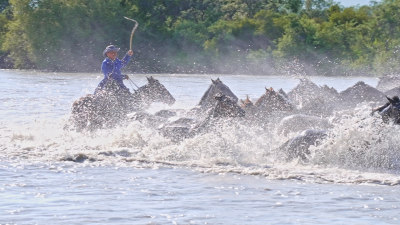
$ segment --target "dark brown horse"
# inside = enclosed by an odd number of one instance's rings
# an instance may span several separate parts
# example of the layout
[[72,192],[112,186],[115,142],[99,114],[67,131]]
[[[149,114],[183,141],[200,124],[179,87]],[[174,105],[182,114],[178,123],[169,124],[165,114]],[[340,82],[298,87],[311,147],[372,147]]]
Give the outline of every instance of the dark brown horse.
[[202,97],[198,105],[200,107],[201,111],[207,111],[217,103],[217,99],[214,97],[218,94],[222,94],[231,98],[232,101],[237,102],[238,102],[238,99],[236,95],[231,91],[229,87],[224,84],[218,77],[216,81],[211,79],[212,83]]
[[192,137],[201,133],[207,132],[216,127],[228,121],[234,120],[238,117],[245,117],[245,111],[230,97],[220,93],[219,93],[214,96],[216,103],[206,112],[208,112],[204,119],[197,120],[198,119],[185,118],[181,118],[173,122],[165,124],[159,129],[162,135],[174,141],[182,141],[183,139]]
[[162,84],[156,79],[151,76],[147,78],[148,82],[146,85],[142,86],[135,91],[132,95],[133,100],[140,101],[140,102],[142,106],[147,107],[151,104],[155,102],[159,102],[171,105],[175,103],[175,99],[165,87],[163,84]]
[[213,108],[211,112],[211,116],[214,117],[244,117],[245,115],[245,111],[238,105],[234,99],[221,93],[217,93],[214,98],[218,101],[217,102],[216,104]]

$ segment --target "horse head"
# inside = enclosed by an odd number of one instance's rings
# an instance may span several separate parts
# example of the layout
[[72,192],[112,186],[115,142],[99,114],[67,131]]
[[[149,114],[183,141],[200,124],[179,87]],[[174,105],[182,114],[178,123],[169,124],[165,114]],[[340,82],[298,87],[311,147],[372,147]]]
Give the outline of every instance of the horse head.
[[276,92],[272,87],[270,88],[265,88],[266,90],[265,94],[264,94],[259,98],[255,104],[255,105],[259,110],[264,111],[270,112],[275,111],[290,111],[294,109],[293,105],[283,96],[280,93]]
[[240,99],[242,100],[240,100],[241,104],[240,106],[245,109],[247,108],[251,108],[255,106],[254,105],[252,101],[250,99],[248,95],[247,95],[245,100]]
[[375,88],[369,85],[362,81],[357,82],[357,83],[343,91],[339,93],[339,96],[342,101],[345,102],[349,103],[351,105],[355,105],[362,102],[370,102],[368,101],[381,102],[385,97],[385,95],[381,92]]
[[216,101],[216,103],[212,111],[212,117],[241,117],[245,116],[245,112],[237,103],[234,99],[221,93],[217,93],[214,97]]
[[216,104],[217,99],[213,96],[215,96],[220,93],[231,98],[235,103],[239,100],[238,99],[235,94],[231,91],[229,87],[222,82],[218,77],[216,80],[211,79],[212,83],[202,97],[198,105],[203,109],[207,109],[211,107]]
[[289,98],[286,92],[281,88],[280,88],[278,92],[278,93],[286,99],[290,99]]
[[150,77],[146,77],[148,82],[147,84],[143,86],[136,90],[134,94],[133,94],[135,99],[139,99],[146,105],[150,105],[151,103],[158,102],[164,103],[170,105],[174,104],[175,103],[175,99],[171,94],[165,87],[163,84],[162,84],[156,79],[151,76]]

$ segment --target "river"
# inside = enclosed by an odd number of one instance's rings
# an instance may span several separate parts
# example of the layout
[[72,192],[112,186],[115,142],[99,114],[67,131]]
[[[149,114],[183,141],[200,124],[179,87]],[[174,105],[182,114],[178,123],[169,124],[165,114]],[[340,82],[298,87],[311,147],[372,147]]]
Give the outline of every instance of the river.
[[[400,171],[387,166],[379,160],[390,158],[393,164],[400,160],[398,126],[374,126],[363,107],[357,108],[354,118],[347,118],[336,124],[332,131],[335,135],[323,149],[317,149],[321,154],[309,163],[285,162],[264,155],[283,141],[280,137],[243,127],[227,127],[217,133],[203,134],[176,144],[164,138],[153,129],[134,122],[111,129],[87,133],[81,133],[64,129],[73,101],[93,91],[101,79],[101,74],[83,74],[49,73],[30,71],[0,70],[0,224],[267,224],[400,224]],[[155,104],[148,111],[153,112],[164,108],[189,109],[195,106],[213,79],[220,78],[240,98],[257,98],[265,92],[265,87],[289,91],[298,84],[298,76],[202,75],[174,74],[153,74],[171,93],[177,100],[173,106]],[[327,84],[341,91],[361,80],[372,86],[377,86],[378,79],[367,77],[310,77],[312,81],[319,85]],[[346,149],[355,148],[367,141],[371,144],[364,148],[363,156],[346,155]],[[146,75],[129,75],[138,86],[146,84]],[[67,161],[68,157],[81,154],[89,158],[81,163]]]

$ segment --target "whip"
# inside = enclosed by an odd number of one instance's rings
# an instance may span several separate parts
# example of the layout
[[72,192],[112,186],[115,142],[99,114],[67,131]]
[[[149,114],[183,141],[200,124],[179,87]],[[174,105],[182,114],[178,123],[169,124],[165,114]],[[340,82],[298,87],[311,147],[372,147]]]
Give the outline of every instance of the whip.
[[130,41],[130,50],[132,50],[132,40],[135,32],[139,24],[136,20],[129,18],[124,16],[124,18],[131,21],[135,23],[135,24],[131,32]]
[[[139,23],[135,20],[124,16],[124,18],[131,21],[135,23],[135,24],[131,32],[130,39],[130,50],[132,50],[132,43],[133,37],[135,32],[138,27]],[[132,84],[134,85],[139,89],[138,85],[135,84],[132,80],[133,79],[128,78],[129,82],[130,80],[131,86]],[[134,87],[133,90],[135,90]]]

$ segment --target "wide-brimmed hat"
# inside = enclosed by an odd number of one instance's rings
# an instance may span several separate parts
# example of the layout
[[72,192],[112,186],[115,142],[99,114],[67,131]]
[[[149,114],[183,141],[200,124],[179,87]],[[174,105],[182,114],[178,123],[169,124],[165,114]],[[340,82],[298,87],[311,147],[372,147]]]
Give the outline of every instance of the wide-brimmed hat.
[[117,52],[121,49],[113,45],[108,45],[110,46],[107,46],[103,52],[103,56],[106,57],[107,57],[106,54],[106,53],[111,52]]

